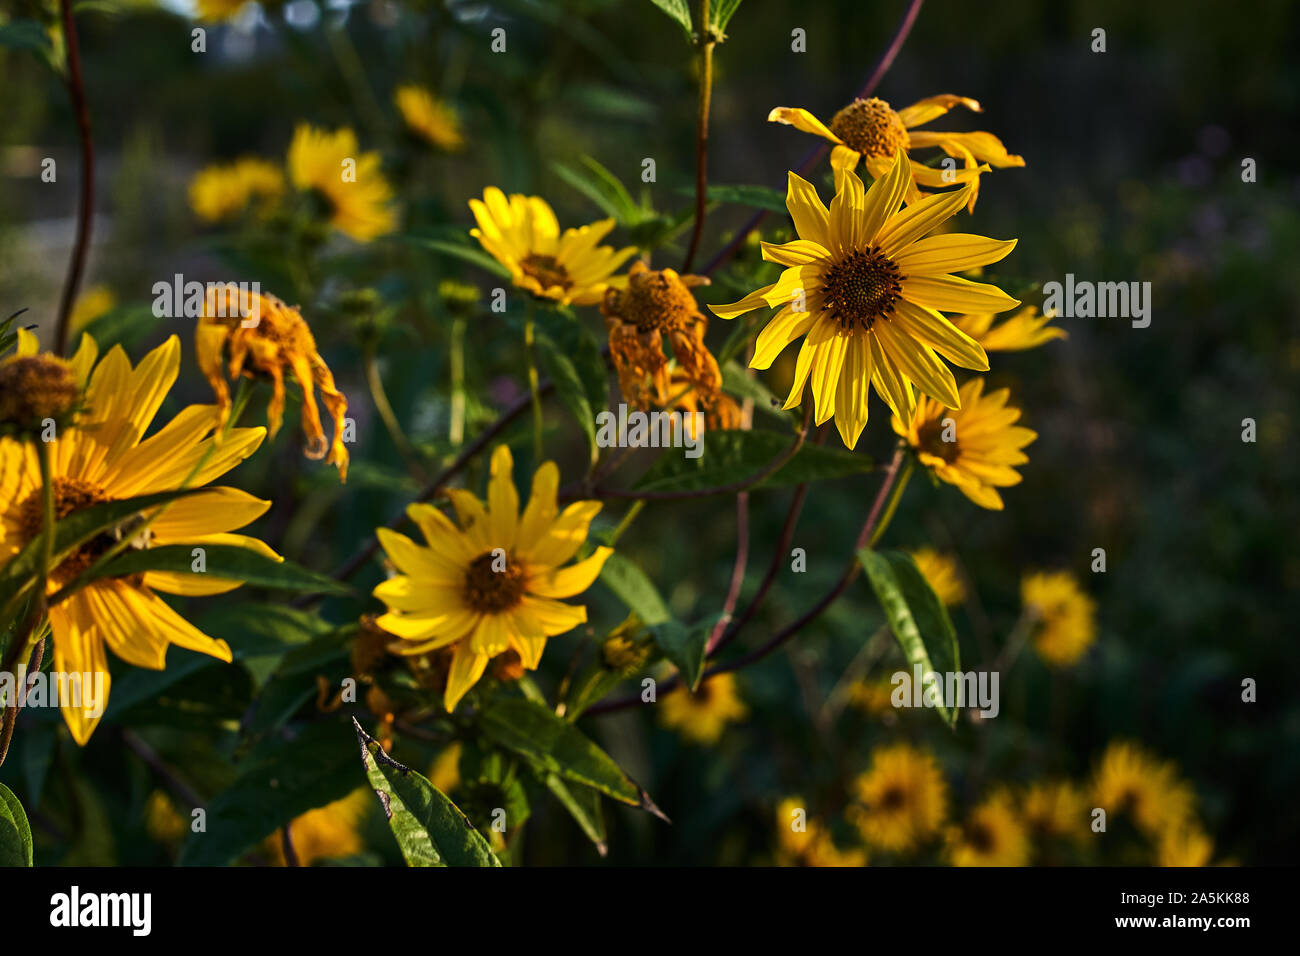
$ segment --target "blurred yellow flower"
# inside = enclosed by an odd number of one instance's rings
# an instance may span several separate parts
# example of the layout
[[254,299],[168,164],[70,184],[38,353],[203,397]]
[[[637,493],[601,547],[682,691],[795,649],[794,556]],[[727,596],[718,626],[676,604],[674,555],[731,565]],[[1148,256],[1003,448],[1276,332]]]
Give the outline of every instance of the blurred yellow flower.
[[1088,808],[1084,794],[1069,781],[1035,782],[1024,793],[1021,810],[1024,821],[1033,836],[1039,839],[1065,839],[1078,841],[1088,838]]
[[1167,830],[1180,828],[1191,820],[1195,795],[1179,777],[1175,763],[1161,761],[1136,744],[1116,741],[1108,746],[1096,769],[1093,782],[1093,799],[1097,807],[1107,810],[1109,827],[1114,816],[1126,816],[1149,837],[1158,837]]
[[284,177],[280,169],[273,164],[255,157],[245,157],[230,163],[205,167],[192,179],[189,189],[190,204],[197,217],[209,223],[233,218],[243,212],[250,202],[255,201],[257,212],[267,212],[284,191]]
[[509,198],[497,187],[487,187],[483,200],[468,200],[478,226],[469,233],[511,273],[514,284],[539,297],[553,300],[562,304],[593,305],[599,303],[609,286],[621,287],[626,281],[625,277],[612,278],[612,273],[636,252],[632,245],[619,250],[597,244],[615,227],[613,218],[561,232],[552,208],[541,197],[512,194]]
[[[281,427],[285,402],[284,377],[289,372],[299,383],[303,392],[302,428],[308,442],[303,454],[314,460],[323,459],[338,468],[341,480],[346,480],[349,457],[344,440],[348,399],[336,388],[333,375],[318,352],[312,332],[296,307],[290,307],[274,296],[242,291],[232,284],[210,285],[203,311],[195,327],[197,363],[216,393],[223,425],[231,410],[231,398],[226,378],[227,370],[231,379],[262,373],[270,377],[274,390],[266,413],[272,438]],[[315,394],[315,388],[334,422],[334,441],[326,441]]]
[[459,764],[463,748],[461,742],[457,741],[450,744],[440,751],[429,771],[429,779],[432,785],[445,794],[452,793],[460,784]]
[[1213,840],[1193,823],[1181,826],[1168,828],[1160,836],[1156,852],[1156,864],[1161,867],[1204,867],[1210,865],[1214,847]]
[[702,682],[693,694],[684,685],[673,690],[659,702],[657,712],[661,724],[674,730],[689,741],[706,746],[718,742],[728,724],[744,720],[748,715],[748,709],[740,698],[735,676],[727,671]]
[[1095,602],[1084,592],[1071,574],[1062,571],[1033,573],[1026,576],[1021,583],[1022,602],[1027,612],[1033,616],[1031,641],[1037,653],[1050,665],[1063,667],[1075,664],[1096,639]]
[[394,95],[394,101],[400,112],[407,127],[422,139],[440,149],[451,152],[463,149],[465,144],[459,118],[452,108],[423,87],[415,85],[407,85],[396,88]]
[[961,826],[950,827],[947,834],[947,851],[952,866],[1007,867],[1026,866],[1029,861],[1030,844],[1024,827],[1014,812],[1009,798],[1003,791],[990,796],[972,811]]
[[251,0],[195,0],[198,17],[202,22],[220,22],[233,19]]
[[[180,488],[204,486],[249,457],[265,438],[265,428],[231,428],[220,442],[210,436],[220,421],[213,405],[190,405],[146,440],[145,433],[177,377],[180,363],[180,341],[172,335],[133,368],[122,347],[116,345],[96,364],[98,345],[85,333],[70,363],[86,399],[76,428],[63,429],[53,443],[51,458],[55,514],[60,520],[95,504]],[[201,632],[156,594],[209,595],[235,590],[241,583],[207,574],[151,571],[130,576],[98,578],[49,609],[55,672],[102,675],[102,704],[107,701],[110,684],[106,648],[133,666],[164,670],[167,647],[173,644],[231,662],[230,646]],[[158,516],[132,540],[131,547],[236,545],[278,560],[276,553],[256,538],[230,533],[261,516],[271,504],[234,488],[216,487],[180,499],[150,513]],[[43,529],[41,474],[35,449],[12,438],[0,438],[0,565],[6,563]],[[81,545],[50,571],[47,587],[51,594],[71,582],[132,530],[132,520]],[[76,743],[85,745],[104,712],[66,699],[61,710]],[[17,356],[37,355],[36,337],[20,329]]]
[[963,384],[960,390],[960,407],[954,410],[931,398],[922,398],[906,427],[897,415],[892,420],[893,429],[916,451],[918,460],[941,480],[955,486],[973,502],[986,509],[1001,510],[1004,504],[997,488],[1017,485],[1022,479],[1014,467],[1029,462],[1022,449],[1037,438],[1035,431],[1014,424],[1021,416],[1020,410],[1006,405],[1010,390],[1004,388],[983,396],[984,378],[976,377]]
[[561,513],[557,508],[558,467],[545,461],[534,475],[531,498],[521,518],[510,450],[502,444],[493,451],[486,508],[471,492],[459,488],[446,491],[457,513],[459,527],[430,504],[411,504],[406,513],[425,535],[427,547],[389,529],[378,529],[379,542],[399,573],[375,587],[373,594],[390,608],[376,623],[406,643],[392,648],[403,655],[417,655],[454,646],[443,699],[449,712],[481,677],[490,659],[514,650],[526,670],[537,669],[548,638],[568,632],[588,619],[585,606],[564,604],[558,599],[576,596],[591,586],[613,549],[599,546],[589,557],[562,568],[578,552],[601,505],[599,501],[575,501]]
[[349,128],[341,128],[333,133],[301,123],[296,129],[288,152],[287,163],[292,184],[299,190],[311,190],[324,201],[326,218],[333,227],[359,242],[367,242],[393,231],[397,223],[396,213],[390,206],[393,192],[381,169],[382,161],[379,153],[373,151],[361,153],[355,133]]
[[[870,680],[857,680],[848,687],[847,698],[849,705],[872,716],[892,715],[895,709],[891,700],[895,689],[889,678]],[[910,676],[905,675],[909,689],[905,692],[906,699],[910,700]]]
[[[919,101],[897,112],[880,98],[857,99],[834,114],[828,127],[806,109],[782,107],[772,109],[767,120],[782,123],[821,137],[834,144],[831,159],[833,168],[854,170],[861,158],[870,177],[877,180],[888,173],[897,156],[906,157],[908,178],[904,200],[910,205],[927,196],[917,187],[940,188],[960,183],[970,183],[967,206],[973,212],[978,194],[980,175],[992,167],[1024,167],[1024,158],[1008,153],[999,138],[987,132],[946,132],[915,130],[959,105],[976,112],[983,111],[977,100],[945,93]],[[951,157],[963,160],[963,169],[946,169],[927,166],[907,156],[908,151],[937,146]]]
[[113,309],[117,303],[116,296],[107,285],[96,285],[86,289],[77,297],[69,319],[69,334],[76,333],[90,323]]
[[1019,351],[1035,348],[1053,340],[1068,338],[1068,331],[1050,324],[1055,315],[1041,315],[1036,306],[1027,305],[997,326],[993,326],[997,313],[970,313],[952,317],[951,321],[961,330],[980,343],[986,352],[1001,351]]
[[867,843],[882,850],[899,853],[909,852],[939,832],[947,813],[948,789],[941,771],[932,754],[904,743],[874,749],[869,770],[857,778],[854,787],[858,803],[850,808],[848,818],[859,830]]
[[810,377],[819,425],[833,417],[845,446],[854,447],[868,419],[868,394],[872,385],[899,418],[909,420],[915,407],[912,385],[952,409],[961,404],[954,376],[939,356],[966,368],[985,370],[989,368],[984,349],[940,314],[940,310],[1006,310],[1020,303],[993,285],[972,282],[949,273],[1002,260],[1017,244],[968,234],[926,235],[960,208],[972,187],[931,197],[904,211],[899,210],[909,181],[904,155],[900,150],[890,171],[865,191],[861,180],[848,168],[836,171],[836,194],[828,211],[810,183],[790,172],[787,204],[800,238],[784,245],[763,244],[763,258],[786,267],[779,280],[730,305],[710,305],[710,310],[726,320],[763,307],[780,309],[758,336],[751,367],[765,370],[789,344],[804,338],[785,409],[799,405]]
[[832,836],[820,823],[807,818],[804,800],[800,797],[792,797],[782,801],[777,810],[778,864],[784,866],[831,867],[861,867],[867,865],[867,854],[860,849],[839,850],[835,845]]
[[186,819],[177,812],[167,794],[160,790],[155,790],[150,795],[146,803],[144,815],[146,832],[156,843],[173,844],[180,842],[189,829]]
[[920,548],[910,553],[919,570],[942,604],[950,607],[961,603],[965,598],[965,586],[956,560],[950,555],[942,554],[931,548]]
[[[341,799],[310,811],[294,819],[288,826],[291,843],[299,866],[308,867],[321,860],[335,859],[358,855],[366,848],[359,829],[374,802],[373,791],[363,787],[358,789]],[[265,841],[265,847],[275,866],[283,867],[288,865],[283,849],[281,833],[277,831]]]

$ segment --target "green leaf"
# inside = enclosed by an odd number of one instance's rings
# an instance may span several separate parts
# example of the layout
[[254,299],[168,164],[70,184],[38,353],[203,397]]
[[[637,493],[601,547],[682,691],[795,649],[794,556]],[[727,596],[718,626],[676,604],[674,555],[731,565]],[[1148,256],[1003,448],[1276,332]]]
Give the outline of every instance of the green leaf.
[[[712,185],[707,188],[706,197],[708,201],[742,205],[784,214],[787,210],[785,195],[776,189],[759,185]],[[693,188],[683,187],[676,190],[682,194],[694,195]]]
[[0,867],[31,867],[33,863],[33,841],[26,814],[20,801],[4,784],[0,783]]
[[598,453],[595,424],[596,411],[605,409],[608,397],[608,376],[599,346],[589,330],[572,316],[544,311],[537,318],[538,329],[537,340],[544,369],[555,383],[557,395],[584,430],[593,461]]
[[524,757],[544,771],[597,790],[625,804],[644,809],[666,820],[662,813],[641,787],[628,777],[614,761],[575,727],[543,706],[521,698],[497,698],[480,713],[481,728],[484,734],[499,745]]
[[[960,657],[955,631],[946,610],[909,555],[898,551],[873,551],[864,547],[858,551],[858,556],[910,667],[920,666],[923,682],[931,672],[938,675],[940,694],[943,689],[944,674],[960,672]],[[957,710],[965,702],[958,700],[955,707],[937,706],[936,710],[949,726],[956,724]]]
[[717,33],[724,33],[730,20],[743,0],[711,0],[710,5],[711,9],[710,14],[711,26]]
[[621,181],[605,167],[589,156],[582,156],[581,161],[587,170],[582,170],[560,162],[551,163],[551,168],[561,179],[588,198],[610,216],[616,219],[620,225],[634,226],[644,218],[644,212],[631,196]]
[[389,757],[353,717],[353,725],[360,745],[362,764],[382,806],[390,828],[408,865],[412,867],[462,866],[495,867],[501,866],[488,843],[459,808],[423,776]]
[[672,620],[672,615],[655,586],[639,567],[620,554],[616,553],[609,556],[603,568],[599,578],[648,628]]
[[129,351],[134,351],[158,325],[160,321],[150,306],[137,305],[117,307],[97,317],[72,335],[74,342],[79,341],[82,333],[89,334],[100,347],[100,354],[104,354],[115,345],[120,344]]
[[544,776],[545,784],[578,824],[582,831],[594,844],[600,856],[605,857],[608,851],[605,824],[601,806],[601,797],[597,791],[587,787],[577,786],[570,787],[557,775],[550,773]]
[[400,238],[426,249],[468,262],[502,278],[510,278],[509,270],[489,254],[476,245],[414,235],[400,237]]
[[676,620],[667,621],[650,628],[656,642],[667,658],[678,668],[691,691],[697,688],[704,669],[707,643],[717,620],[715,616],[710,619],[688,626]]
[[286,560],[276,561],[250,549],[234,545],[193,545],[185,544],[139,549],[128,549],[104,567],[98,576],[124,576],[151,571],[193,574],[194,563],[200,558],[192,552],[201,551],[206,574],[216,578],[242,581],[247,584],[274,589],[315,593],[350,594],[351,589],[329,577]]
[[687,0],[650,0],[656,6],[681,26],[685,32],[688,39],[692,39],[692,22]]
[[[710,430],[705,432],[703,454],[692,460],[676,454],[662,454],[636,485],[637,491],[694,491],[723,486],[751,478],[789,448],[793,437],[773,431]],[[866,455],[805,443],[796,454],[779,469],[753,487],[760,488],[784,487],[803,483],[841,478],[871,471],[875,465]]]
[[758,378],[750,375],[737,363],[733,361],[726,363],[722,370],[724,391],[736,397],[752,399],[756,410],[788,425],[796,423],[793,411],[782,410],[783,402],[764,386]]

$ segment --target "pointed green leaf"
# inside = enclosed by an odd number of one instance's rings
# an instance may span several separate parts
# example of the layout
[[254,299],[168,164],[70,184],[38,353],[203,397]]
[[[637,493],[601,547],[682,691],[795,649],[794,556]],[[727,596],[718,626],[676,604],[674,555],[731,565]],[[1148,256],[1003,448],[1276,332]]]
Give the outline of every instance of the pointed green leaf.
[[4,784],[0,783],[0,867],[31,867],[33,863],[33,841],[26,814],[19,800]]
[[276,561],[250,549],[233,545],[193,545],[185,544],[139,549],[128,549],[104,567],[98,576],[124,576],[151,571],[159,571],[190,574],[194,573],[195,563],[201,559],[205,570],[198,572],[216,578],[241,581],[249,585],[281,590],[341,594],[351,593],[351,589],[329,577],[286,560]]

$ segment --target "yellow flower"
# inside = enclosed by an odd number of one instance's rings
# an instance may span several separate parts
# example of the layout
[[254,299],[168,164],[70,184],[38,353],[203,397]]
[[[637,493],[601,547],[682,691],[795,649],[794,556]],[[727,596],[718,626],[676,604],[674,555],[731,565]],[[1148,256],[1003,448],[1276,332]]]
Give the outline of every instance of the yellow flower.
[[[840,850],[835,845],[831,834],[819,823],[806,817],[805,803],[801,797],[792,797],[782,801],[777,811],[778,853],[778,863],[789,866],[800,865],[811,867],[861,867],[867,865],[867,854],[859,849]],[[795,826],[799,811],[803,811],[802,829],[796,831]]]
[[1210,865],[1214,847],[1213,840],[1193,824],[1169,828],[1162,833],[1157,848],[1156,860],[1159,867],[1204,867]]
[[[55,513],[61,519],[95,504],[181,488],[204,486],[246,459],[264,440],[265,428],[231,428],[219,444],[210,435],[219,421],[214,405],[191,405],[147,439],[143,436],[177,377],[180,358],[179,340],[173,335],[133,368],[121,346],[114,347],[96,364],[98,346],[85,334],[70,363],[85,394],[85,407],[76,428],[61,431],[51,450]],[[199,631],[156,594],[211,595],[236,589],[242,583],[202,574],[150,571],[138,576],[98,578],[48,610],[54,643],[53,667],[56,672],[102,675],[105,702],[110,688],[106,648],[131,665],[163,670],[167,648],[173,644],[230,662],[232,658],[228,645]],[[258,539],[230,533],[261,516],[271,503],[232,488],[215,487],[166,504],[145,531],[136,534],[133,547],[235,545],[278,559],[275,553]],[[10,559],[42,530],[42,486],[36,450],[13,439],[0,438],[0,564]],[[80,546],[49,573],[48,589],[51,594],[73,580],[137,523],[130,520]],[[84,745],[100,718],[66,700],[62,712],[76,742]],[[20,330],[18,355],[36,355],[36,337]]]
[[676,731],[688,740],[703,745],[711,745],[719,740],[728,724],[746,719],[749,710],[739,696],[735,676],[727,671],[702,682],[693,694],[684,685],[672,691],[659,703],[658,712],[660,723]]
[[[296,307],[290,307],[274,296],[241,292],[235,285],[211,285],[205,299],[204,313],[196,324],[196,350],[199,367],[217,394],[222,425],[231,411],[231,399],[223,361],[228,347],[228,371],[231,378],[262,372],[272,378],[273,394],[266,413],[272,438],[281,427],[285,402],[284,376],[288,371],[299,383],[303,392],[302,427],[308,443],[303,453],[314,461],[328,456],[326,462],[338,468],[341,480],[346,480],[349,456],[343,440],[348,399],[336,388],[332,374],[319,353],[312,333]],[[319,387],[322,402],[333,419],[334,440],[326,441],[313,387]]]
[[913,849],[937,833],[947,814],[947,786],[937,762],[929,752],[919,750],[905,743],[874,749],[870,769],[858,777],[854,785],[859,803],[850,808],[849,819],[858,828],[866,842],[883,850],[901,853]]
[[77,298],[69,319],[69,332],[75,333],[116,306],[116,297],[110,288],[104,285],[95,285],[82,292]]
[[378,539],[398,573],[375,588],[373,594],[390,608],[376,623],[406,642],[393,648],[403,655],[417,655],[454,646],[444,697],[449,712],[484,673],[490,659],[513,649],[527,670],[537,669],[548,638],[567,632],[587,620],[586,608],[560,602],[589,588],[613,550],[599,546],[591,556],[562,568],[577,552],[602,504],[597,501],[578,501],[559,513],[557,502],[559,471],[553,462],[544,462],[534,476],[530,500],[521,518],[510,450],[499,445],[492,455],[486,508],[471,492],[459,488],[447,491],[459,519],[459,527],[430,504],[411,504],[406,513],[425,535],[426,547],[397,532],[379,528]]
[[1088,809],[1084,795],[1072,784],[1067,781],[1038,782],[1030,786],[1023,797],[1022,816],[1031,833],[1041,839],[1062,839],[1079,840],[1086,839],[1088,834]]
[[[806,109],[780,107],[770,111],[769,121],[782,123],[822,137],[834,144],[831,160],[834,169],[855,169],[861,157],[870,176],[876,180],[887,173],[897,156],[907,157],[909,179],[905,199],[909,205],[926,196],[917,187],[940,188],[958,183],[969,183],[968,208],[973,211],[978,193],[979,177],[992,166],[1001,168],[1025,166],[1022,156],[1008,154],[999,138],[987,132],[947,132],[919,131],[915,128],[936,119],[958,104],[978,113],[983,110],[976,100],[944,93],[918,102],[897,112],[880,98],[858,99],[836,113],[828,127]],[[906,156],[909,151],[937,146],[951,157],[963,160],[962,170],[929,167]]]
[[[291,843],[299,866],[307,867],[322,859],[334,859],[358,855],[366,848],[359,830],[374,801],[373,792],[363,786],[341,799],[310,811],[294,819],[288,826]],[[288,866],[283,850],[282,835],[278,831],[266,839],[265,847],[276,866]]]
[[949,607],[961,603],[965,598],[965,586],[956,561],[952,556],[940,553],[931,548],[921,548],[910,553],[919,570],[942,604]]
[[266,212],[284,192],[284,176],[275,165],[254,157],[244,157],[229,164],[208,166],[195,175],[189,186],[189,198],[192,209],[199,218],[208,222],[216,222],[232,218],[242,213],[251,201],[256,200],[258,212]]
[[298,190],[312,190],[323,199],[327,208],[326,217],[332,226],[359,242],[368,242],[396,228],[396,213],[388,206],[394,194],[382,171],[380,154],[374,151],[361,153],[355,133],[349,128],[342,128],[333,133],[301,123],[296,129],[288,153],[287,162],[292,183]]
[[[25,350],[21,348],[0,360],[0,429],[31,434],[44,429],[46,423],[51,420],[58,426],[69,426],[82,398],[82,383],[73,367],[68,361],[49,353],[38,354],[34,345]],[[25,330],[20,330],[20,338],[25,333],[32,343],[36,340]]]
[[145,828],[150,838],[159,843],[168,844],[178,843],[189,829],[186,819],[177,812],[168,796],[162,790],[155,790],[150,794],[145,807]]
[[765,370],[786,346],[804,336],[786,408],[798,406],[811,376],[818,425],[833,416],[842,439],[852,449],[867,421],[869,384],[904,421],[914,410],[913,384],[951,409],[961,403],[953,374],[938,356],[965,367],[984,371],[989,367],[984,350],[938,311],[1006,310],[1020,303],[995,287],[947,274],[1003,259],[1016,244],[967,234],[924,236],[959,209],[972,187],[927,198],[900,212],[907,184],[907,167],[900,151],[889,173],[864,192],[862,181],[849,169],[838,170],[835,196],[828,211],[809,182],[790,172],[787,205],[801,239],[782,245],[763,243],[763,258],[786,267],[779,280],[730,305],[710,305],[713,313],[728,319],[765,306],[781,309],[758,336],[751,367]]
[[1035,650],[1049,664],[1061,667],[1073,665],[1095,641],[1095,603],[1080,587],[1077,581],[1067,572],[1042,572],[1026,575],[1021,584],[1022,602],[1034,619],[1032,641]]
[[[872,716],[881,717],[892,716],[895,710],[892,699],[895,688],[888,677],[871,681],[861,680],[856,681],[848,687],[847,700],[850,705]],[[910,675],[906,675],[907,679],[906,699],[910,700]]]
[[1037,438],[1035,431],[1014,424],[1021,416],[1020,410],[1006,405],[1010,390],[1002,389],[983,396],[984,378],[976,377],[963,384],[960,390],[960,408],[954,411],[931,399],[922,399],[906,427],[897,415],[892,421],[893,429],[916,451],[918,460],[941,480],[955,486],[978,506],[1000,511],[1004,504],[997,488],[1017,485],[1022,479],[1014,467],[1029,462],[1022,449]]
[[196,0],[198,18],[205,22],[219,22],[232,20],[251,0]]
[[459,770],[459,764],[463,748],[458,740],[442,748],[431,767],[428,777],[431,784],[445,794],[452,792],[460,785],[461,780]]
[[1006,794],[999,792],[989,797],[971,812],[962,826],[949,828],[947,836],[947,850],[952,866],[1009,867],[1025,866],[1028,862],[1030,846],[1024,826],[1017,818]]
[[609,286],[620,287],[627,279],[610,277],[636,250],[631,246],[615,251],[612,247],[597,245],[615,226],[613,218],[561,232],[550,206],[541,197],[512,194],[509,198],[497,187],[487,187],[483,200],[471,199],[469,204],[478,225],[470,234],[511,273],[514,284],[539,297],[554,300],[562,304],[593,305],[600,302]]
[[1111,816],[1122,815],[1129,817],[1137,827],[1150,837],[1157,837],[1168,829],[1181,827],[1191,819],[1194,799],[1191,789],[1180,779],[1173,763],[1160,761],[1136,744],[1116,741],[1107,747],[1096,770],[1093,785],[1093,800]]
[[394,100],[408,128],[432,145],[449,152],[463,150],[465,143],[457,113],[447,104],[436,98],[425,88],[414,85],[407,85],[395,89]]
[[986,352],[997,351],[1020,351],[1035,348],[1055,339],[1067,339],[1069,334],[1066,330],[1050,324],[1055,315],[1041,315],[1036,306],[1028,305],[997,326],[993,327],[996,314],[991,312],[967,314],[953,317],[951,321],[961,330],[979,342]]

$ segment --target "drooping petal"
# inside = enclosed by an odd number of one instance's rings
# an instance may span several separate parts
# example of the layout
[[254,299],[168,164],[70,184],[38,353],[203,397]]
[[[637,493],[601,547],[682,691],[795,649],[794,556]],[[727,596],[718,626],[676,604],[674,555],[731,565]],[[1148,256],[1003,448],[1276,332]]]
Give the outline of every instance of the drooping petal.
[[448,676],[444,699],[444,704],[448,712],[454,711],[461,698],[478,682],[485,670],[490,657],[473,651],[470,639],[463,639],[456,647]]
[[775,122],[792,126],[804,132],[819,136],[835,144],[843,143],[832,131],[808,110],[801,108],[778,107],[771,110],[767,118],[769,122]]
[[530,593],[544,598],[567,598],[586,591],[598,577],[609,556],[613,553],[613,549],[599,546],[591,556],[565,568],[557,569],[547,569],[533,574],[529,579],[526,590]]

